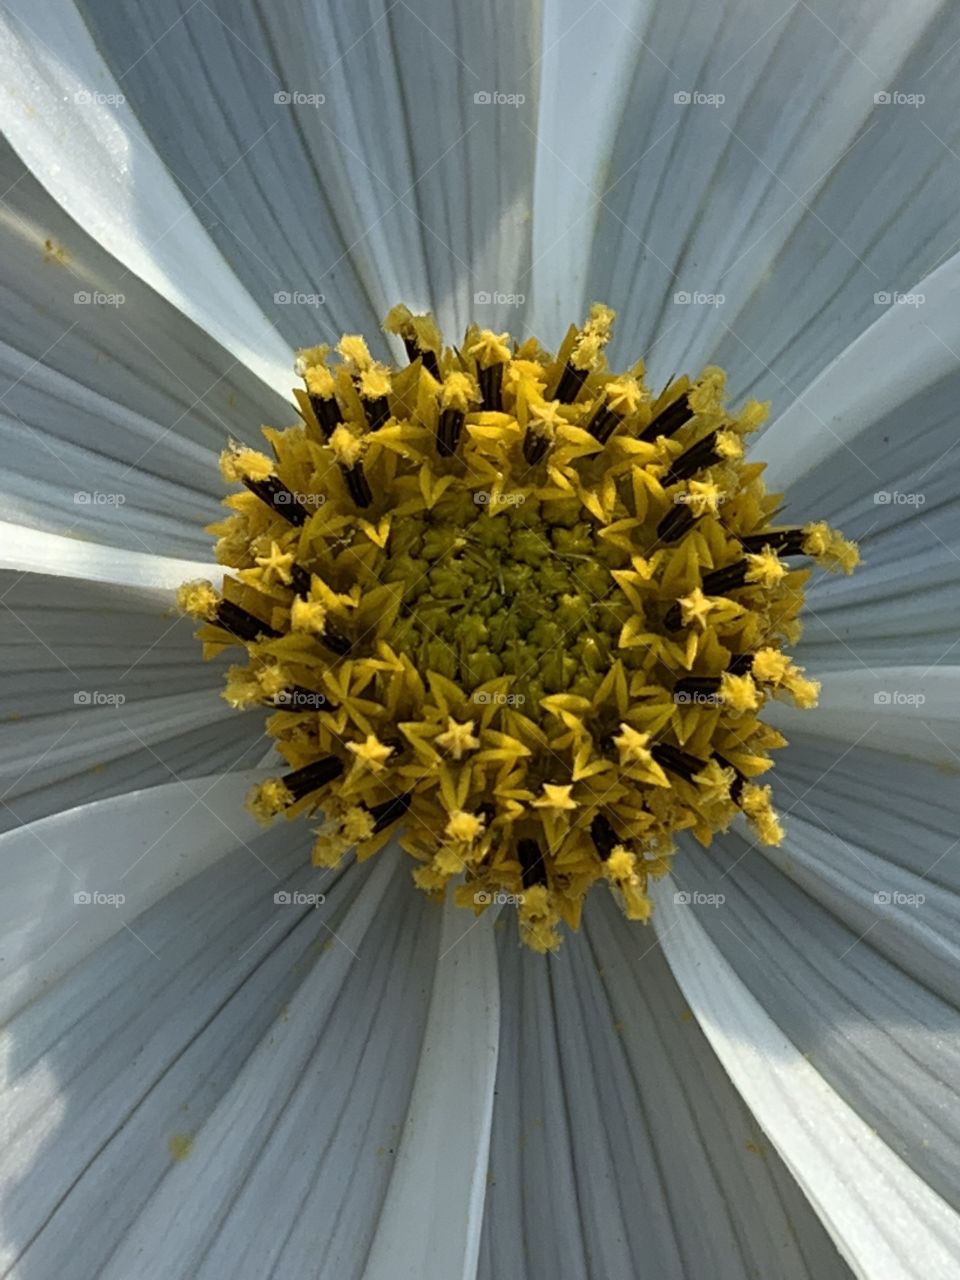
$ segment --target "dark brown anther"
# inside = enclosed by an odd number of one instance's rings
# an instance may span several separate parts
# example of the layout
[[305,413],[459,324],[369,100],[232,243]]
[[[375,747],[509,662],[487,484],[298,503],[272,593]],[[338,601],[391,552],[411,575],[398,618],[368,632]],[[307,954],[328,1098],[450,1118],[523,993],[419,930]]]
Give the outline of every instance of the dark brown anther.
[[389,800],[370,807],[369,812],[374,821],[373,830],[375,834],[380,833],[404,815],[409,808],[412,798],[412,793],[407,793],[402,795],[393,797]]
[[504,369],[504,365],[498,362],[487,367],[478,369],[478,379],[483,409],[487,411],[502,411],[502,385]]
[[528,838],[522,838],[517,843],[517,854],[521,867],[521,877],[523,888],[528,889],[538,885],[544,885],[548,884],[546,868],[540,848],[535,840]]
[[805,534],[802,528],[775,530],[744,536],[740,540],[745,551],[758,554],[768,547],[779,556],[793,556],[807,554],[804,549]]
[[746,560],[740,560],[728,566],[713,570],[704,576],[702,582],[702,589],[705,595],[712,596],[720,596],[746,585],[746,576],[750,566]]
[[674,700],[681,703],[707,701],[714,702],[721,686],[721,676],[685,676],[675,682],[673,689]]
[[309,517],[309,513],[292,491],[287,488],[277,476],[271,476],[261,480],[245,478],[243,484],[278,515],[297,527],[301,527]]
[[463,410],[455,408],[448,408],[441,411],[438,421],[437,434],[437,449],[441,456],[450,457],[455,453],[460,437],[465,417]]
[[339,656],[345,656],[352,649],[352,642],[340,632],[328,623],[319,637],[322,643]]
[[391,415],[388,396],[382,396],[363,400],[364,411],[368,425],[371,430],[376,430],[385,425]]
[[291,568],[291,586],[296,595],[307,597],[310,590],[311,586],[311,574],[299,564],[294,563]]
[[751,670],[755,655],[748,653],[733,655],[726,669],[730,674],[740,676],[746,674]]
[[730,794],[731,798],[735,803],[739,804],[743,789],[747,781],[746,776],[739,771],[734,765],[724,757],[718,753],[714,753],[713,758],[723,768],[728,768],[734,771],[735,777],[733,782],[730,787]]
[[693,417],[693,411],[690,407],[688,393],[684,393],[659,413],[638,435],[638,439],[646,443],[652,443],[660,436],[672,436]]
[[651,746],[650,751],[653,758],[663,768],[690,782],[705,766],[705,762],[673,745],[664,743],[656,743]]
[[261,637],[275,638],[282,634],[257,617],[233,602],[222,599],[217,608],[214,623],[241,640],[251,642]]
[[369,507],[372,502],[372,493],[361,462],[357,462],[349,466],[341,464],[341,468],[350,496],[357,507],[364,508]]
[[313,393],[308,393],[309,402],[315,414],[323,436],[328,439],[342,420],[342,416],[337,399],[333,396],[325,398]]
[[598,813],[592,821],[590,830],[592,839],[601,860],[606,861],[617,844],[621,843],[611,823],[602,813]]
[[596,410],[586,428],[601,444],[605,444],[623,419],[606,403],[602,403]]
[[550,443],[548,436],[542,433],[534,431],[528,427],[525,433],[523,441],[523,455],[529,466],[533,466],[540,462],[546,454]]
[[418,358],[422,360],[423,366],[437,381],[441,380],[440,368],[437,355],[433,350],[419,348],[415,337],[402,337],[405,350],[410,363],[415,362]]
[[697,518],[689,504],[676,503],[658,523],[656,532],[659,541],[669,543],[679,540],[691,529]]
[[328,756],[283,776],[281,780],[297,801],[318,790],[337,778],[344,772],[344,766],[341,760],[334,756]]
[[703,437],[675,459],[660,484],[665,488],[696,475],[697,473],[721,460],[721,456],[716,447],[718,432],[714,431]]
[[569,404],[575,401],[588,375],[589,370],[576,368],[568,362],[563,371],[553,398],[562,403]]

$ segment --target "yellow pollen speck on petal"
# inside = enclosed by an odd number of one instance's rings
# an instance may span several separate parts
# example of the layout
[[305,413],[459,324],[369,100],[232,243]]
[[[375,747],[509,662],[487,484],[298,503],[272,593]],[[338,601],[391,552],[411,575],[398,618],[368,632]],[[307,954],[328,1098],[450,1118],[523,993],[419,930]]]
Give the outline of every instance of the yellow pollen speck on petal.
[[179,1133],[170,1136],[167,1143],[168,1151],[173,1160],[179,1162],[185,1160],[192,1151],[195,1140],[192,1134]]
[[767,404],[727,405],[725,373],[712,365],[651,389],[641,351],[620,371],[607,364],[614,312],[596,302],[583,325],[570,325],[552,352],[534,336],[496,333],[477,324],[445,341],[434,319],[398,303],[383,324],[398,360],[381,364],[359,333],[302,348],[296,356],[298,421],[263,429],[263,450],[232,442],[221,457],[225,513],[210,529],[223,583],[187,582],[176,595],[180,610],[196,619],[205,658],[231,653],[222,696],[235,709],[261,707],[283,771],[255,785],[245,803],[261,823],[319,813],[310,856],[315,867],[336,868],[346,857],[406,859],[418,889],[477,914],[504,904],[526,947],[549,954],[579,925],[590,889],[609,893],[630,921],[651,918],[650,883],[669,872],[682,831],[706,846],[741,814],[756,840],[775,844],[783,835],[764,776],[786,738],[762,719],[770,699],[813,707],[819,687],[792,660],[810,562],[848,573],[858,561],[857,547],[821,520],[788,529],[774,524],[785,496],[766,492],[762,461],[744,458],[744,441],[766,418]]

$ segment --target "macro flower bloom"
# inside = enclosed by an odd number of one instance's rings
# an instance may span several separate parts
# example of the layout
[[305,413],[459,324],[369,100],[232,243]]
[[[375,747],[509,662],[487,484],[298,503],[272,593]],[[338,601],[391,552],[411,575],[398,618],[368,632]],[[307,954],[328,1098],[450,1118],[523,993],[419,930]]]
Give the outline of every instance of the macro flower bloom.
[[[14,1277],[616,1277],[952,1277],[960,1266],[957,782],[960,746],[957,468],[960,18],[944,4],[658,5],[633,3],[298,5],[12,1],[1,13],[3,321],[2,757],[0,1271]],[[799,553],[814,559],[803,612],[776,643],[720,643],[772,610]],[[781,750],[762,780],[719,734],[734,713]],[[474,804],[472,760],[491,750],[521,761]],[[608,833],[591,809],[608,756],[617,787]],[[535,702],[540,734],[571,770],[559,777],[537,737],[513,746]],[[258,823],[318,796],[326,807],[312,821]],[[429,585],[412,600],[394,590],[422,560]],[[350,653],[371,625],[390,654]],[[424,720],[419,683],[452,703]],[[356,592],[335,566],[359,546]],[[501,865],[485,842],[515,822]],[[625,476],[643,501],[622,526]],[[379,661],[337,689],[338,670]],[[634,684],[618,694],[615,652]]]

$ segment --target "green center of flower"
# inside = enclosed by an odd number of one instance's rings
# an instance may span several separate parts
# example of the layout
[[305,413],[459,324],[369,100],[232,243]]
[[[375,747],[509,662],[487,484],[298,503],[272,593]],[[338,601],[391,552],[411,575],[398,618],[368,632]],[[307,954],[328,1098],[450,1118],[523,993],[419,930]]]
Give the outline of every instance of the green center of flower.
[[229,669],[225,696],[234,706],[270,706],[267,727],[289,769],[255,788],[248,805],[261,820],[323,810],[312,857],[317,865],[333,866],[354,847],[360,860],[375,853],[397,828],[420,888],[439,897],[452,880],[456,902],[478,913],[501,901],[516,906],[522,940],[541,952],[559,945],[561,921],[576,929],[587,891],[602,881],[633,920],[650,917],[649,880],[668,870],[677,832],[688,830],[705,845],[742,812],[760,841],[777,844],[783,834],[760,776],[785,740],[760,717],[772,696],[813,706],[817,690],[783,650],[797,639],[807,569],[789,564],[797,556],[850,572],[857,550],[821,522],[790,528],[770,526],[782,497],[765,493],[759,465],[744,461],[743,438],[762,422],[767,409],[753,401],[735,413],[725,408],[722,370],[676,379],[656,397],[645,385],[643,363],[614,375],[603,356],[614,314],[596,304],[583,328],[571,327],[557,354],[471,325],[460,348],[445,347],[432,319],[395,307],[385,327],[402,339],[410,363],[403,368],[378,364],[359,335],[299,353],[301,423],[282,431],[264,428],[270,454],[231,444],[220,461],[225,480],[238,484],[218,533],[217,557],[227,567],[222,593],[204,581],[181,588],[180,607],[201,621],[206,657],[239,646],[246,664]]

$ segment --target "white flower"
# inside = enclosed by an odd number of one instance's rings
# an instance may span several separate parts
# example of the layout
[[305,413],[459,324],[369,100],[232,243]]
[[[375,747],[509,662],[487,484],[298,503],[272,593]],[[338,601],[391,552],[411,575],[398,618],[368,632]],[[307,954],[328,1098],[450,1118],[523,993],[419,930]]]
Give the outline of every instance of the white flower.
[[[960,1269],[957,770],[960,759],[957,583],[960,234],[956,209],[960,19],[950,5],[632,3],[287,5],[12,1],[0,11],[2,319],[0,440],[3,448],[0,914],[0,1263],[16,1280],[206,1277],[748,1277],[951,1277]],[[732,395],[773,400],[775,417],[756,449],[796,516],[828,519],[862,542],[864,568],[812,586],[800,659],[824,685],[819,711],[780,717],[792,740],[772,780],[788,833],[781,849],[756,851],[741,834],[682,850],[646,931],[598,896],[578,938],[551,959],[518,951],[513,934],[427,903],[389,855],[333,874],[310,870],[305,825],[258,830],[241,807],[264,753],[261,712],[230,710],[170,606],[176,583],[203,574],[221,487],[215,459],[228,436],[254,445],[260,422],[286,423],[293,347],[376,330],[392,302],[433,310],[449,335],[471,320],[556,342],[594,298],[619,310],[613,363],[644,357],[654,384],[711,362],[728,368]]]

